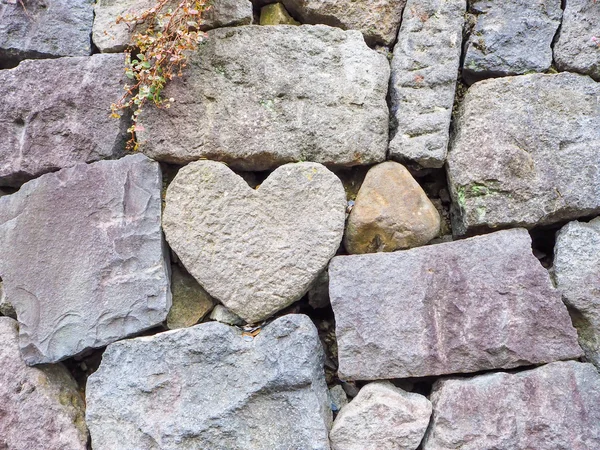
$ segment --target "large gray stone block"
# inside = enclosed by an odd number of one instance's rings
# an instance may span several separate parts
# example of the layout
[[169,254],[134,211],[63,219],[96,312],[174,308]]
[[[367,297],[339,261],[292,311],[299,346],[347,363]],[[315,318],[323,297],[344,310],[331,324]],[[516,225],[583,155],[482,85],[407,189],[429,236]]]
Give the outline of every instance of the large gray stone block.
[[90,57],[64,58],[40,61],[25,61],[13,69],[0,71],[0,145],[0,186],[17,186],[35,176],[80,163],[121,156],[124,151],[127,125],[124,119],[119,120],[110,117],[110,105],[122,96],[124,59],[123,55],[95,55]]
[[453,233],[459,235],[485,229],[520,226],[529,227],[600,214],[600,85],[587,77],[575,74],[563,73],[554,75],[537,74],[488,80],[473,85],[468,91],[456,121],[456,132],[448,158],[448,177],[454,204]]
[[323,367],[324,355],[316,329],[308,317],[300,315],[287,315],[269,324],[254,338],[235,328],[214,321],[189,328],[111,344],[105,352],[99,370],[88,379],[86,417],[95,450],[149,449],[172,450],[186,448],[220,450],[283,450],[296,449],[329,450],[328,433],[332,417]]
[[87,165],[83,164],[42,176],[23,185],[17,193],[0,198],[0,276],[11,304],[15,307],[20,324],[20,345],[24,360],[29,364],[55,362],[156,326],[165,319],[171,305],[168,274],[160,225],[161,205],[161,174],[158,164],[140,154],[113,161],[103,161]]
[[389,65],[384,55],[368,48],[359,32],[341,30],[325,26],[281,26],[243,26],[209,31],[207,39],[192,56],[182,78],[174,79],[165,90],[165,97],[175,99],[169,109],[146,108],[139,120],[146,129],[138,134],[143,152],[155,159],[175,163],[184,163],[203,158],[224,161],[234,168],[253,171],[270,169],[292,161],[312,161],[332,165],[349,166],[379,162],[385,160],[388,137],[388,112],[386,98],[389,75]]
[[525,449],[548,450],[595,450],[600,448],[600,376],[591,364],[568,361],[549,364],[538,368],[516,373],[492,373],[470,378],[448,379],[435,382],[431,398],[434,409],[433,419],[423,444],[423,450],[478,450],[487,449],[504,450]]
[[414,161],[425,167],[442,167],[446,159],[454,97],[461,54],[462,35],[466,8],[466,0],[409,0],[405,9],[398,40],[394,48],[391,66],[391,81],[390,85],[392,133],[389,152],[391,158],[400,161]]
[[548,274],[531,252],[531,238],[525,229],[514,229],[463,240],[389,253],[334,257],[329,266],[331,303],[335,314],[339,361],[339,374],[342,379],[367,380],[418,377],[516,367],[579,357],[582,353],[577,343],[577,335],[558,291],[553,287]]

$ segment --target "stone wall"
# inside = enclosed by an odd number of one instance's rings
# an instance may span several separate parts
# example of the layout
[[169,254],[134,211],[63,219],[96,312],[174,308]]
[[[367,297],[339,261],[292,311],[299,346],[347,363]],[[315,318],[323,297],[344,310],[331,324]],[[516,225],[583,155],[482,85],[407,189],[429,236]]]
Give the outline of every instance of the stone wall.
[[0,449],[411,450],[596,450],[600,448],[600,161],[600,3],[595,0],[281,0],[214,0],[201,27],[207,34],[181,75],[167,86],[170,109],[145,108],[138,123],[139,153],[125,151],[129,118],[110,119],[110,106],[124,92],[124,54],[132,30],[115,22],[118,15],[151,7],[154,0],[0,0]]

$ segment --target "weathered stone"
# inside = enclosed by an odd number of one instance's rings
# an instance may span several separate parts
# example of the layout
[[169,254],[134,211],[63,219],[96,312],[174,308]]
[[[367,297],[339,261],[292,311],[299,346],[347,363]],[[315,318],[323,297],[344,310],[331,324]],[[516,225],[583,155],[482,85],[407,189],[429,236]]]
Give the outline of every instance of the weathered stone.
[[445,161],[449,138],[449,131],[460,58],[466,0],[409,0],[405,9],[401,29],[393,53],[390,88],[392,123],[392,136],[389,148],[390,158],[401,161],[414,161],[425,167],[442,167]]
[[66,369],[61,365],[44,366],[39,368],[28,367],[22,360],[19,351],[17,322],[10,318],[0,317],[0,393],[0,448],[14,450],[51,449],[72,450],[86,450],[88,434],[84,419],[84,404],[74,381]]
[[357,397],[342,410],[335,420],[330,435],[332,450],[381,450],[385,449],[406,450],[415,450],[419,445],[426,431],[432,412],[431,402],[425,397],[421,395],[404,391],[387,382],[373,382],[362,388]]
[[[124,22],[117,24],[116,21],[119,16],[136,15],[157,5],[155,0],[98,0],[94,8],[95,16],[92,35],[94,43],[101,52],[121,52],[130,44],[133,31],[138,33],[139,29],[130,30],[128,25]],[[203,21],[200,28],[204,31],[220,27],[251,24],[253,18],[252,3],[248,0],[211,0],[209,9],[202,14]],[[180,3],[180,0],[171,0],[171,6],[175,6]]]
[[[65,0],[59,1],[31,0],[19,1],[0,1],[0,67],[14,65],[23,59],[44,58],[54,58],[64,56],[83,56],[91,54],[90,36],[94,19],[93,6],[94,0]],[[54,86],[66,87],[64,82]],[[65,80],[70,80],[69,84],[74,82],[66,75]],[[42,67],[38,73],[43,73]]]
[[324,270],[317,278],[314,283],[311,287],[308,292],[308,298],[309,304],[312,308],[316,309],[325,308],[330,305],[329,294],[329,278],[327,270]]
[[15,309],[8,301],[5,294],[2,281],[0,281],[0,315],[5,316],[11,317],[11,318],[15,319],[17,318]]
[[470,12],[476,15],[476,22],[467,43],[462,75],[468,84],[485,78],[547,71],[552,63],[552,50],[551,45],[562,18],[561,0],[542,0],[533,2],[529,0],[496,1],[490,0],[474,0],[470,5]]
[[172,266],[171,283],[172,301],[172,305],[167,318],[166,324],[168,329],[175,329],[193,326],[205,317],[212,309],[214,305],[214,301],[210,296],[198,283],[193,277],[176,266]]
[[0,136],[0,186],[16,186],[36,176],[82,162],[92,162],[100,159],[121,156],[124,152],[124,144],[126,136],[126,121],[110,118],[110,104],[118,100],[123,93],[123,55],[95,55],[90,57],[67,58],[39,61],[24,61],[14,69],[0,71]]
[[171,298],[160,225],[161,205],[161,176],[159,165],[139,153],[116,161],[102,161],[88,165],[83,164],[42,176],[23,185],[17,193],[0,198],[0,274],[8,297],[16,310],[20,324],[20,344],[24,360],[29,364],[55,362],[153,327],[164,321],[171,305]]
[[336,176],[320,164],[312,163],[289,164],[276,169],[256,191],[224,164],[212,161],[197,161],[181,169],[167,190],[166,205],[163,216],[163,225],[167,240],[185,267],[211,295],[248,322],[258,322],[300,299],[336,252],[342,238],[345,218],[346,199],[342,184]]
[[175,98],[169,109],[146,108],[139,119],[146,129],[139,133],[142,151],[155,159],[175,163],[184,163],[203,158],[223,161],[240,170],[267,170],[292,161],[312,161],[333,165],[349,166],[379,162],[385,160],[388,137],[388,111],[386,97],[390,66],[385,57],[367,47],[360,33],[321,26],[282,26],[272,27],[246,26],[208,31],[208,38],[191,57],[184,76],[173,80],[165,90],[165,96]]
[[371,45],[378,44],[391,45],[395,42],[402,17],[402,13],[406,0],[351,0],[341,1],[319,0],[281,0],[286,8],[296,17],[304,23],[317,24],[324,24],[350,30],[358,30],[363,33],[365,41]]
[[293,19],[285,8],[282,3],[275,3],[266,5],[261,8],[260,19],[260,25],[300,25],[300,23]]
[[555,254],[553,270],[557,287],[563,296],[563,300],[570,310],[574,325],[578,330],[580,344],[584,350],[588,360],[600,368],[600,217],[588,223],[572,222],[563,227],[558,234],[555,247]]
[[333,259],[329,269],[331,302],[335,313],[339,360],[339,374],[342,379],[366,380],[417,377],[515,367],[578,357],[583,353],[577,343],[577,335],[558,291],[553,287],[547,272],[532,254],[529,234],[524,229],[513,229],[468,239],[392,253],[340,256]]
[[300,315],[287,315],[266,326],[254,339],[235,328],[213,322],[147,337],[118,342],[108,347],[98,371],[89,378],[87,386],[87,420],[95,450],[150,449],[166,450],[188,448],[219,450],[246,450],[329,449],[328,432],[331,422],[331,412],[323,369],[323,351],[314,326],[308,317]]
[[342,408],[348,404],[348,399],[346,393],[341,385],[336,385],[329,389],[329,396],[331,403],[331,409],[335,412],[339,412]]
[[600,376],[591,364],[568,361],[549,364],[535,369],[514,373],[491,373],[471,378],[449,379],[436,382],[431,397],[434,409],[433,420],[423,444],[423,450],[539,449],[550,450],[592,450],[600,448]]
[[226,324],[231,325],[240,326],[245,324],[245,321],[222,305],[218,304],[214,308],[211,313],[210,319]]
[[593,0],[565,0],[565,8],[559,37],[554,47],[554,56],[557,65],[560,70],[576,72],[589,75],[597,81],[600,81],[600,19],[600,2]]
[[457,130],[448,159],[448,176],[454,203],[453,234],[460,235],[478,230],[512,226],[533,227],[600,213],[600,139],[600,85],[588,77],[566,73],[552,75],[537,74],[488,80],[476,84],[468,90],[456,122]]
[[350,254],[380,252],[389,252],[424,245],[437,236],[440,230],[440,215],[421,187],[406,168],[399,163],[388,161],[370,169],[360,189],[354,206],[349,216],[344,239],[345,248]]

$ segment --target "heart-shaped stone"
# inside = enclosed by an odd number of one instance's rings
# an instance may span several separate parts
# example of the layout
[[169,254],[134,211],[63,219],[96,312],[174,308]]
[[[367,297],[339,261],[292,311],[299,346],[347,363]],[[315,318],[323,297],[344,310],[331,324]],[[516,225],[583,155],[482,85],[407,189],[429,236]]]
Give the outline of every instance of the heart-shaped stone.
[[189,164],[180,170],[167,190],[163,227],[167,240],[185,267],[212,296],[218,299],[234,312],[249,322],[259,322],[301,298],[338,249],[344,230],[346,199],[341,181],[325,167],[316,163],[300,163],[284,165],[275,170],[257,189],[253,189],[239,176],[222,163],[211,161],[198,161]]

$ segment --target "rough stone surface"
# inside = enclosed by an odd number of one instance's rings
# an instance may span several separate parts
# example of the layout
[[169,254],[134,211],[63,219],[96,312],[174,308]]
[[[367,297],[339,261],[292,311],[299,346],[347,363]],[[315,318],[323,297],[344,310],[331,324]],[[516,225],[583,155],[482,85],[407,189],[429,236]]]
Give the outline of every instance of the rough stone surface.
[[90,36],[94,19],[93,6],[94,0],[63,0],[59,1],[37,0],[25,0],[26,12],[19,0],[15,1],[3,0],[0,4],[0,67],[13,64],[24,59],[41,58],[53,58],[65,56],[83,56],[91,54]]
[[187,327],[195,325],[207,315],[212,309],[214,305],[214,301],[210,296],[198,283],[193,277],[176,266],[172,266],[171,283],[172,301],[172,305],[168,315],[166,324],[168,329],[175,329]]
[[95,55],[90,57],[66,58],[41,61],[24,61],[14,69],[0,71],[0,136],[0,186],[16,186],[36,176],[82,162],[92,162],[104,158],[117,157],[123,154],[127,123],[110,117],[110,104],[123,95],[123,55]]
[[282,0],[282,2],[291,13],[303,23],[324,24],[345,29],[360,30],[363,34],[364,38],[369,45],[380,44],[389,46],[395,42],[402,17],[402,13],[406,0],[351,0],[341,1],[319,0]]
[[346,202],[343,186],[336,176],[320,164],[312,163],[289,164],[276,169],[257,190],[250,188],[243,179],[224,164],[212,161],[197,161],[181,169],[167,190],[166,205],[163,217],[163,225],[167,240],[186,268],[211,295],[248,322],[259,322],[301,298],[337,251],[343,234]]
[[432,411],[431,402],[424,396],[404,391],[387,382],[373,382],[362,388],[357,397],[342,410],[335,420],[330,435],[332,450],[415,450],[419,445],[426,431]]
[[331,403],[331,409],[335,412],[339,412],[342,408],[348,404],[348,398],[346,393],[341,385],[335,385],[329,389],[329,396]]
[[557,287],[563,296],[563,300],[570,309],[573,322],[578,331],[580,344],[584,350],[588,361],[593,363],[600,368],[600,217],[588,223],[572,222],[563,227],[558,234],[555,247],[555,254],[553,270]]
[[589,75],[597,81],[600,81],[600,19],[600,3],[595,0],[566,0],[561,29],[559,37],[554,47],[554,57],[559,70],[577,72]]
[[329,449],[327,433],[331,424],[331,412],[323,369],[323,353],[316,329],[308,317],[300,315],[286,315],[268,325],[253,339],[235,328],[212,322],[185,329],[111,344],[105,353],[99,370],[89,378],[87,386],[87,420],[95,450],[146,449],[151,448],[164,450],[188,448],[219,450],[248,450]]
[[470,12],[476,15],[476,22],[466,45],[466,50],[462,75],[468,84],[485,78],[512,75],[518,75],[532,72],[542,72],[548,70],[552,64],[552,42],[560,24],[562,15],[561,0],[542,0],[538,1],[524,0],[499,1],[487,0],[475,0],[470,5]]
[[25,184],[17,193],[0,198],[0,274],[8,297],[16,310],[20,324],[20,344],[24,360],[29,364],[55,362],[77,354],[87,349],[101,346],[160,324],[165,319],[171,305],[171,299],[160,224],[161,204],[161,174],[158,164],[140,154],[113,161],[102,161],[88,165],[82,164],[40,177]]
[[323,26],[246,26],[208,31],[208,39],[191,58],[185,75],[172,81],[165,91],[166,97],[176,99],[169,109],[146,108],[140,119],[146,130],[140,133],[142,151],[155,159],[176,163],[183,163],[204,158],[223,161],[240,170],[266,170],[291,161],[313,161],[331,165],[356,165],[380,162],[385,159],[388,139],[388,112],[386,97],[389,74],[389,64],[384,56],[367,47],[360,33]]
[[21,359],[18,342],[18,323],[12,319],[0,316],[0,393],[0,448],[14,450],[49,449],[86,450],[88,434],[84,419],[84,403],[77,390],[77,386],[66,369],[62,365],[44,366],[40,368],[29,368]]
[[293,19],[285,8],[282,3],[275,3],[266,5],[261,8],[260,19],[260,25],[300,25],[300,23]]
[[453,233],[459,235],[485,228],[490,229],[511,226],[531,227],[600,214],[600,125],[600,85],[589,78],[574,74],[563,73],[554,75],[537,74],[488,80],[476,84],[469,89],[456,121],[457,131],[448,159],[448,177],[454,204]]
[[214,308],[211,313],[210,319],[226,324],[240,326],[245,324],[245,321],[222,305],[218,304]]
[[5,316],[12,317],[10,318],[17,319],[16,312],[13,306],[9,303],[7,298],[3,286],[3,284],[0,280],[0,315]]
[[577,343],[577,335],[558,291],[553,287],[547,272],[532,254],[530,237],[526,230],[514,229],[458,241],[385,254],[341,256],[334,258],[329,267],[331,300],[336,320],[339,360],[339,374],[342,379],[366,380],[417,377],[515,367],[578,357],[583,353]]
[[389,147],[389,154],[392,159],[414,161],[425,167],[441,168],[446,160],[453,103],[461,52],[462,36],[466,6],[466,0],[409,0],[404,12],[402,24],[397,43],[394,48],[391,66],[391,79],[390,88],[392,124],[392,137]]
[[[101,52],[123,52],[131,40],[132,33],[126,23],[116,24],[117,17],[129,14],[138,14],[151,8],[156,5],[156,0],[98,0],[94,8],[95,16],[92,35],[94,43]],[[211,0],[209,9],[203,13],[203,21],[201,29],[205,30],[220,27],[251,24],[253,15],[252,4],[249,0]],[[172,0],[172,6],[178,4],[180,0]]]
[[568,361],[549,364],[535,369],[516,373],[492,373],[470,378],[440,380],[435,384],[431,395],[434,411],[432,423],[423,444],[423,450],[472,450],[491,449],[506,450],[513,449],[592,450],[600,448],[600,376],[591,364]]
[[424,245],[437,236],[440,230],[440,215],[421,187],[406,168],[399,163],[388,161],[370,169],[360,189],[354,206],[349,216],[344,239],[345,248],[350,254],[381,252],[389,252]]

